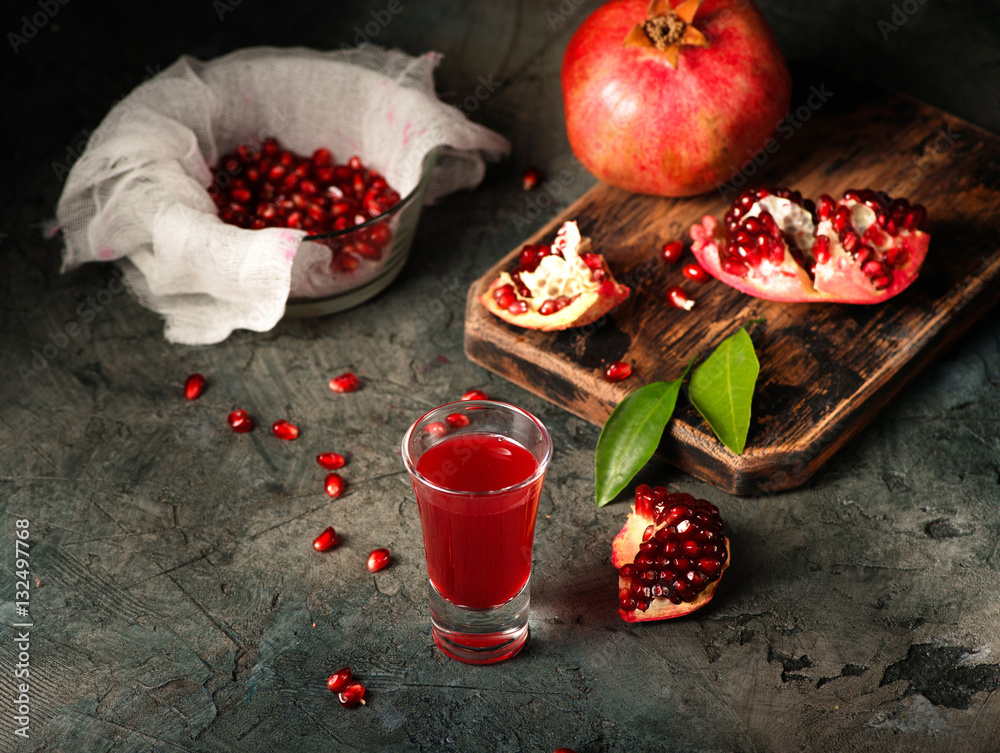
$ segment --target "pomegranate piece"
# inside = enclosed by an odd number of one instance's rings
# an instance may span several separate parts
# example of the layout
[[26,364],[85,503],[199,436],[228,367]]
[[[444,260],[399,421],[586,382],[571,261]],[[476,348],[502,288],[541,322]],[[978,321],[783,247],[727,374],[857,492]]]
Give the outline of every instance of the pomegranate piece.
[[675,264],[679,261],[683,254],[684,248],[681,241],[671,241],[664,245],[661,253],[661,257],[664,262],[670,264]]
[[519,257],[519,265],[510,273],[503,271],[479,299],[487,309],[508,323],[529,329],[552,331],[582,326],[595,321],[621,303],[629,294],[629,288],[616,282],[601,255],[590,251],[591,240],[581,236],[575,221],[567,221],[559,230],[551,246],[539,244],[525,246]]
[[673,306],[683,310],[690,311],[695,304],[694,300],[690,299],[685,291],[680,286],[672,286],[666,292],[666,300]]
[[296,439],[299,435],[299,428],[295,425],[284,419],[279,419],[272,424],[271,429],[273,435],[280,439],[289,441]]
[[346,462],[345,456],[332,452],[328,452],[326,453],[322,453],[316,456],[316,462],[325,469],[330,470],[336,470],[342,468]]
[[372,551],[367,558],[366,566],[369,572],[376,572],[386,567],[390,562],[390,553],[388,549],[384,548],[379,548]]
[[237,433],[245,433],[253,430],[253,421],[245,410],[241,409],[236,409],[229,414],[227,418],[227,422],[232,430]]
[[607,381],[612,382],[622,381],[632,375],[632,365],[626,362],[616,361],[607,365],[604,370],[604,377]]
[[344,688],[338,695],[338,699],[341,705],[347,708],[352,708],[365,704],[364,695],[366,690],[364,685],[360,683],[351,683]]
[[543,176],[540,170],[534,166],[527,166],[523,172],[522,177],[522,186],[525,191],[529,191],[537,187],[543,179]]
[[346,393],[355,391],[359,388],[360,382],[357,376],[349,371],[330,380],[329,387],[334,393]]
[[683,266],[682,274],[689,279],[700,284],[707,282],[710,278],[710,275],[699,265],[694,263]]
[[839,201],[823,194],[816,203],[787,188],[759,188],[743,192],[734,200],[721,225],[710,215],[691,228],[692,252],[709,273],[735,288],[755,296],[775,301],[830,302],[865,304],[882,302],[902,292],[916,279],[927,253],[930,237],[917,228],[926,218],[925,207],[869,189],[849,189]]
[[634,622],[668,619],[688,614],[702,607],[712,599],[721,576],[729,564],[729,541],[724,534],[724,524],[716,506],[685,493],[670,493],[663,487],[652,488],[644,484],[636,487],[636,504],[612,545],[612,564],[619,570],[619,613],[625,621]]
[[331,675],[328,679],[327,686],[330,691],[335,693],[339,693],[345,690],[353,681],[353,674],[350,668],[346,666]]
[[489,399],[486,393],[476,389],[465,391],[460,399],[461,401],[474,400],[485,400]]
[[321,534],[314,539],[312,546],[316,551],[324,552],[334,547],[339,543],[339,539],[333,527],[327,527]]
[[185,398],[190,401],[195,400],[203,394],[206,384],[206,380],[204,376],[198,373],[194,373],[187,377],[184,390]]
[[453,413],[446,416],[446,421],[449,426],[454,429],[462,428],[469,425],[470,421],[469,417],[463,413]]
[[345,485],[344,479],[338,474],[334,472],[326,475],[324,483],[325,492],[332,498],[339,498],[343,492]]

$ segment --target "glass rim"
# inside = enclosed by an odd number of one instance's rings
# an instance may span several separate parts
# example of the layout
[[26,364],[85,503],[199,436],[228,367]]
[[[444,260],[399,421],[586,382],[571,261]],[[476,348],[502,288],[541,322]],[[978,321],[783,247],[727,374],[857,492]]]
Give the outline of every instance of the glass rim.
[[[550,433],[543,423],[530,412],[507,402],[492,400],[465,400],[445,404],[429,410],[412,423],[403,437],[401,451],[404,466],[411,477],[416,479],[433,490],[448,494],[459,494],[464,496],[487,497],[519,490],[536,482],[545,474],[553,454],[553,446]],[[416,428],[430,415],[447,408],[454,408],[455,406],[482,407],[498,407],[509,410],[526,418],[539,429],[545,444],[545,451],[543,457],[537,461],[537,468],[529,477],[515,484],[497,489],[481,492],[452,489],[433,482],[418,471],[408,449],[409,442]]]

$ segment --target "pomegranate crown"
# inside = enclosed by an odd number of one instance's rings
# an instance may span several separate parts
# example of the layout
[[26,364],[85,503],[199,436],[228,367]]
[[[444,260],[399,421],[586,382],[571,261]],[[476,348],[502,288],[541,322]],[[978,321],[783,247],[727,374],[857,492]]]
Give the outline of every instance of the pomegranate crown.
[[650,0],[645,21],[636,25],[625,38],[623,45],[627,47],[638,47],[653,48],[660,52],[670,67],[676,69],[679,61],[680,50],[682,46],[709,47],[710,43],[703,33],[691,24],[703,0],[685,0],[676,7],[672,7],[670,0]]

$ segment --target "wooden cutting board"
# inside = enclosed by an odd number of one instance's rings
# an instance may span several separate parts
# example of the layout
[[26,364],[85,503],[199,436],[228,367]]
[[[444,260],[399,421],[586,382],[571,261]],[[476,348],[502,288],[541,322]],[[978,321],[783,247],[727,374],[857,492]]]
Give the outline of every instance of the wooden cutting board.
[[[679,265],[669,267],[658,259],[663,242],[682,238],[689,245],[688,229],[706,213],[721,218],[738,189],[682,200],[635,195],[600,183],[524,242],[550,242],[563,221],[574,218],[606,258],[617,279],[633,288],[632,296],[597,325],[553,334],[526,330],[505,323],[488,312],[476,299],[502,269],[513,270],[520,244],[470,287],[466,312],[465,349],[469,359],[599,426],[630,391],[651,381],[677,379],[692,354],[704,356],[740,326],[761,318],[751,329],[761,366],[746,450],[737,457],[718,441],[682,394],[658,453],[678,467],[732,494],[757,494],[795,487],[809,479],[836,451],[857,434],[902,387],[1000,300],[1000,138],[938,109],[900,95],[840,86],[806,86],[797,94],[790,121],[775,135],[778,147],[743,185],[789,186],[814,199],[824,192],[838,197],[847,188],[871,187],[926,205],[931,247],[919,279],[904,293],[881,305],[789,304],[754,299],[713,279],[701,286],[683,279]],[[664,289],[680,282],[697,303],[690,313],[665,305]],[[602,365],[617,359],[634,365],[633,377],[614,385],[602,379]]]

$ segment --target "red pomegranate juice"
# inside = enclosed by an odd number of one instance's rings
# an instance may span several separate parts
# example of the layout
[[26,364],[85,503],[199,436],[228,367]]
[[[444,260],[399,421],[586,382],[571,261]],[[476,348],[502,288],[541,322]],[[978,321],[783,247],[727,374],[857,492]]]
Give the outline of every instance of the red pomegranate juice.
[[485,494],[520,484],[536,472],[538,464],[531,452],[516,442],[496,434],[466,433],[448,437],[425,451],[415,465],[418,473],[446,491],[415,481],[414,485],[421,523],[429,578],[440,594],[454,604],[479,609],[495,607],[511,599],[522,589],[529,577],[535,521],[542,477],[527,485],[505,492]]

